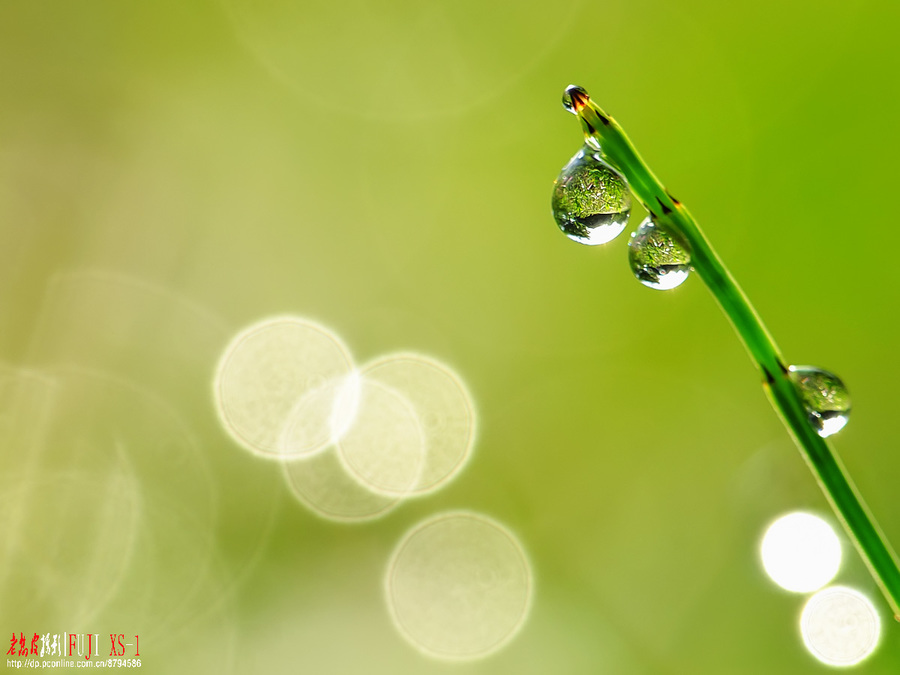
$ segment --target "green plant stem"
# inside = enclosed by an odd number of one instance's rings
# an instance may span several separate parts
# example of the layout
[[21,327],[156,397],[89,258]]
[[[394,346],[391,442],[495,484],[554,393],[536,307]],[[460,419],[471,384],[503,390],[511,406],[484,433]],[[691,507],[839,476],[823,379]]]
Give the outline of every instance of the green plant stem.
[[598,145],[604,158],[624,175],[632,191],[654,218],[685,246],[691,255],[692,266],[708,287],[728,317],[761,373],[764,387],[775,409],[787,427],[837,515],[877,581],[896,619],[900,622],[900,563],[850,479],[839,458],[828,442],[817,434],[810,423],[807,414],[774,341],[745,295],[715,252],[686,208],[671,196],[642,160],[621,127],[586,95],[575,94],[572,99],[589,144]]

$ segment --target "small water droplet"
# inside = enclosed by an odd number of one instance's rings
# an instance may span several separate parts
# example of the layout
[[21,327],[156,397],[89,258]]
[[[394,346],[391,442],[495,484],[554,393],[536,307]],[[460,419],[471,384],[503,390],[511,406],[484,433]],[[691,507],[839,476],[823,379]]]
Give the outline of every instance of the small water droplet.
[[790,366],[789,375],[797,389],[812,425],[821,437],[827,437],[840,431],[848,422],[851,405],[850,397],[847,388],[838,376],[828,371],[809,366]]
[[569,85],[564,92],[562,99],[562,103],[565,109],[569,112],[576,115],[578,114],[578,108],[576,104],[585,102],[589,97],[588,93],[583,88],[576,85]]
[[554,184],[552,203],[553,214],[561,230],[572,240],[589,245],[597,245],[609,242],[623,231],[630,215],[631,199],[626,180],[602,160],[594,149],[584,146],[563,169]]
[[690,254],[672,236],[668,231],[655,222],[648,216],[631,236],[628,254],[630,266],[637,279],[647,287],[659,290],[667,290],[677,287],[688,278],[690,271]]

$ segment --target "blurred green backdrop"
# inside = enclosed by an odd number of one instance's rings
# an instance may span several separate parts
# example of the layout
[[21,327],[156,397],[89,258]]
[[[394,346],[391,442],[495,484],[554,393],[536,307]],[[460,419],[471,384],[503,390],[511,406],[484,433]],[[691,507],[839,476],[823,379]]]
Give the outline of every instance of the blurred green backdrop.
[[[898,292],[888,203],[896,182],[900,6],[893,2],[582,2],[494,4],[466,0],[316,1],[5,2],[0,5],[0,357],[4,362],[1,631],[140,632],[144,672],[463,673],[792,673],[824,670],[802,646],[796,624],[804,599],[776,588],[762,572],[757,547],[767,523],[789,509],[831,513],[759,387],[756,372],[720,311],[697,278],[666,294],[642,288],[627,268],[624,238],[596,249],[573,244],[558,231],[548,209],[553,178],[581,143],[580,128],[558,102],[566,84],[580,83],[622,124],[654,171],[691,210],[760,312],[789,360],[834,369],[851,387],[855,413],[834,444],[890,539],[900,543],[894,432]],[[360,363],[385,352],[413,349],[454,366],[475,398],[480,430],[472,461],[453,484],[370,525],[337,525],[317,518],[291,499],[276,465],[252,459],[220,430],[210,396],[214,364],[233,333],[266,316],[287,313],[315,319],[340,334]],[[396,635],[383,602],[381,581],[392,547],[414,523],[449,508],[473,509],[508,525],[527,549],[536,579],[529,621],[508,648],[484,661],[450,665],[423,658]],[[880,649],[860,670],[894,674],[900,662],[896,625],[847,540],[839,579],[875,599],[885,624]]]

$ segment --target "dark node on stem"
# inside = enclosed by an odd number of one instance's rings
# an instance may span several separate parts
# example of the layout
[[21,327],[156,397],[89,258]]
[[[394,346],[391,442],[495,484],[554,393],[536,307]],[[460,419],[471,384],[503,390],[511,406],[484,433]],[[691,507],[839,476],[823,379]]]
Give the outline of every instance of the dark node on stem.
[[763,365],[762,368],[766,383],[770,386],[774,384],[775,379],[771,372]]
[[681,207],[681,202],[674,197],[670,192],[666,191],[667,196],[668,196],[675,206],[677,208]]
[[786,375],[790,372],[789,371],[788,367],[779,359],[778,360],[778,365],[782,373],[782,374]]
[[669,215],[674,211],[670,208],[657,196],[656,199],[657,202],[661,208],[664,215]]
[[582,118],[589,134],[592,135],[596,135],[597,131],[590,122],[583,118]]

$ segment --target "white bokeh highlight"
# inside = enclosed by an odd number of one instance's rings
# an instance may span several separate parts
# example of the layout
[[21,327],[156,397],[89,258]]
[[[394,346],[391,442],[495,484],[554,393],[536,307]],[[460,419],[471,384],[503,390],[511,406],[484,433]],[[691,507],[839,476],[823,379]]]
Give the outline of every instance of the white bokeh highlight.
[[842,556],[840,542],[832,527],[824,520],[812,514],[796,512],[781,517],[769,526],[764,536],[761,547],[761,557],[765,571],[774,582],[785,590],[801,593],[813,592],[828,584],[839,571]]
[[876,648],[880,637],[881,625],[880,618],[874,606],[864,595],[848,587],[834,586],[820,591],[811,597],[801,613],[800,628],[804,643],[812,655],[823,663],[834,666],[853,666],[867,658]]
[[472,399],[460,377],[447,366],[427,356],[403,352],[377,358],[357,370],[344,343],[327,327],[300,317],[282,316],[259,321],[240,331],[225,348],[217,366],[214,382],[215,403],[221,422],[232,439],[256,456],[279,460],[289,489],[299,502],[319,516],[333,521],[358,522],[382,517],[407,498],[429,494],[441,488],[460,473],[471,455],[475,437],[476,417]]
[[385,583],[386,596],[391,615],[400,634],[419,651],[431,657],[447,660],[467,660],[483,658],[499,650],[515,636],[527,617],[532,593],[532,573],[524,551],[515,536],[500,524],[484,516],[468,512],[450,512],[437,515],[417,525],[398,544],[388,566]]
[[362,379],[360,383],[358,406],[353,422],[338,441],[338,452],[349,473],[374,493],[389,496],[408,496],[420,481],[425,459],[424,439],[418,417],[406,398],[391,389],[370,380]]
[[335,378],[303,394],[286,419],[278,445],[282,457],[294,459],[308,457],[337,442],[353,425],[357,415],[361,390],[359,376],[355,371],[348,375]]
[[284,462],[284,469],[289,487],[298,501],[317,515],[328,520],[343,522],[361,522],[376,519],[390,513],[403,499],[399,497],[390,497],[373,492],[350,475],[337,455],[336,449],[332,447],[310,457]]
[[416,354],[402,353],[380,358],[362,367],[361,376],[368,380],[378,382],[403,396],[416,413],[423,436],[423,465],[418,481],[410,490],[411,494],[421,495],[435,491],[454,478],[462,469],[470,456],[475,437],[475,414],[471,397],[459,377],[448,367],[430,358]]
[[218,413],[226,431],[243,447],[260,456],[275,458],[296,458],[322,451],[334,441],[331,393],[340,390],[334,383],[345,382],[354,369],[349,352],[337,336],[319,324],[295,317],[279,317],[254,324],[237,335],[227,347],[218,365],[214,386]]

